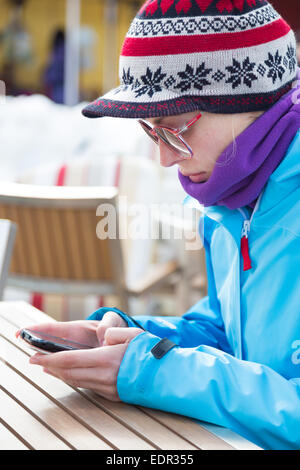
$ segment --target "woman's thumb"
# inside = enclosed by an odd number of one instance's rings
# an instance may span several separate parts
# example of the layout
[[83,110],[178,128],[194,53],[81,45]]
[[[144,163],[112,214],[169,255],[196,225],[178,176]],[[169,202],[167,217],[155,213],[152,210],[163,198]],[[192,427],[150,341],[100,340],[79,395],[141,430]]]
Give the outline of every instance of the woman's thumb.
[[133,338],[140,334],[144,332],[145,331],[139,328],[120,328],[116,327],[114,328],[108,328],[105,333],[104,344],[105,345],[113,345],[122,344],[130,342]]
[[104,344],[104,340],[105,334],[107,329],[113,327],[125,327],[126,325],[125,321],[116,313],[111,311],[106,313],[105,313],[101,321],[100,322],[96,332],[100,347]]

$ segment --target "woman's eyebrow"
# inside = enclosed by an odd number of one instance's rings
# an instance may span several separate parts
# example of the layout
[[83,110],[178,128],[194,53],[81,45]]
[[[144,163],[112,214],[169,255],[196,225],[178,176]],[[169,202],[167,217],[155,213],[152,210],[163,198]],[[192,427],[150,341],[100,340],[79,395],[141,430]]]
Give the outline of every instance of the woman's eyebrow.
[[163,118],[161,117],[153,119],[153,121],[152,121],[154,125],[160,124]]

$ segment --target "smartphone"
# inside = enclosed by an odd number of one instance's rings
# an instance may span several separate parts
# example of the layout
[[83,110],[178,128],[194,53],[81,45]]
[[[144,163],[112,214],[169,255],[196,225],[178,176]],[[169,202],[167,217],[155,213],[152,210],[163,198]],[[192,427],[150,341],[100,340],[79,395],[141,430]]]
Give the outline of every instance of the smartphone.
[[87,349],[92,349],[92,347],[87,345],[72,341],[62,338],[50,335],[40,332],[27,329],[22,329],[20,333],[20,338],[26,342],[31,348],[40,352],[46,354],[64,351],[80,350]]

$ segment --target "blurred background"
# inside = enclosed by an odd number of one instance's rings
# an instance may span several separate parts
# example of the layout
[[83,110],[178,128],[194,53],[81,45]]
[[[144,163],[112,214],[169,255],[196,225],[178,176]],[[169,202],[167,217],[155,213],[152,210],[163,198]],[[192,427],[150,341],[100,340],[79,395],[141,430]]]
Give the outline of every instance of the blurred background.
[[[0,113],[0,180],[26,184],[56,186],[114,186],[133,203],[150,203],[181,204],[185,196],[178,182],[176,168],[164,169],[160,167],[156,148],[138,127],[135,120],[109,118],[90,120],[83,117],[81,111],[85,104],[118,85],[118,60],[123,41],[132,19],[143,2],[139,0],[0,0],[0,96]],[[199,243],[193,251],[188,251],[183,240],[171,239],[167,240],[137,240],[134,244],[123,243],[127,282],[134,283],[154,262],[159,264],[171,259],[179,262],[182,276],[156,294],[130,300],[130,313],[181,314],[205,293],[203,249]],[[96,296],[79,296],[45,295],[39,290],[37,279],[36,292],[13,288],[8,284],[4,292],[4,299],[25,299],[58,319],[83,318],[99,305],[118,304],[118,300]],[[299,0],[272,0],[272,4],[292,26],[300,43],[300,23]],[[187,222],[192,231],[196,229],[198,217],[192,208],[189,213],[171,220],[167,213],[157,222],[183,227]]]
[[[118,58],[124,37],[131,21],[142,2],[137,0],[0,0],[0,78],[5,81],[7,88],[7,94],[12,95],[41,93],[60,103],[65,102],[63,90],[64,78],[64,66],[69,54],[72,58],[73,66],[78,74],[78,101],[90,101],[118,83]],[[67,44],[68,50],[64,51]],[[74,86],[73,81],[69,86]]]

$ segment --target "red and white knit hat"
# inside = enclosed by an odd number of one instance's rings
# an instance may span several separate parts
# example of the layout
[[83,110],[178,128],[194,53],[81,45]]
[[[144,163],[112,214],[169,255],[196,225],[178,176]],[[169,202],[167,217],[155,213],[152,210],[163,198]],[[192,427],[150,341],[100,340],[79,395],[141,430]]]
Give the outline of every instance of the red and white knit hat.
[[238,113],[268,109],[284,94],[290,89],[296,77],[297,67],[295,36],[290,27],[266,0],[148,0],[141,8],[131,25],[122,48],[120,60],[120,71],[121,85],[84,108],[83,114],[88,117],[99,117],[106,116],[132,118],[146,118],[173,115],[199,110],[215,113]]

